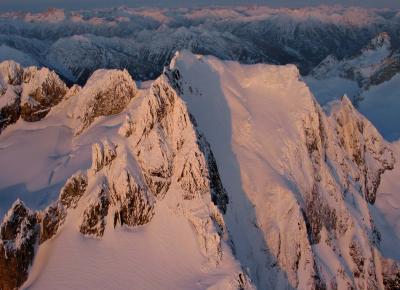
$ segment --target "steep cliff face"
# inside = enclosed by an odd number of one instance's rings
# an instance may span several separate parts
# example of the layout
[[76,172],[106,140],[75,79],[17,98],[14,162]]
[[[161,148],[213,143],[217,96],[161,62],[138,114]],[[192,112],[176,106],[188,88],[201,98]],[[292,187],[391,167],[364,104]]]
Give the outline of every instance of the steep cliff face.
[[[392,271],[383,270],[382,265],[389,262],[380,253],[380,235],[369,210],[376,198],[376,194],[383,172],[394,168],[395,159],[389,145],[369,122],[355,110],[348,98],[344,97],[324,111],[316,102],[294,67],[278,67],[262,65],[244,67],[232,62],[223,62],[211,57],[196,56],[183,52],[175,57],[169,70],[200,127],[213,147],[222,178],[232,201],[227,210],[227,226],[240,261],[250,269],[251,277],[258,287],[276,289],[385,289],[390,282],[382,283],[385,276],[395,277]],[[242,218],[245,204],[242,194],[247,198],[250,220]],[[255,238],[243,242],[243,232]],[[233,176],[242,181],[231,186]],[[232,170],[232,164],[237,164],[239,172]],[[206,76],[199,80],[198,75]],[[226,151],[229,146],[233,152]]]

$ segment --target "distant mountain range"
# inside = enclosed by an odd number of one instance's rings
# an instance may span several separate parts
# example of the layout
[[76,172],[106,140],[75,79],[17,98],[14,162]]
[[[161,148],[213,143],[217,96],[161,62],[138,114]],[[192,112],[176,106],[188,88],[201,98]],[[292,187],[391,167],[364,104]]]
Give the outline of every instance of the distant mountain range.
[[42,13],[4,13],[0,15],[0,59],[16,59],[23,65],[35,65],[44,66],[54,69],[66,80],[83,84],[97,68],[125,68],[139,80],[153,79],[160,74],[164,65],[168,64],[175,51],[185,49],[204,55],[213,55],[225,60],[237,60],[243,63],[267,63],[280,64],[293,63],[297,65],[303,74],[307,74],[326,57],[331,54],[340,59],[355,54],[380,32],[386,32],[391,36],[394,49],[399,47],[399,39],[400,15],[396,10],[355,8],[325,7],[294,9],[275,9],[258,6],[228,8],[135,9],[124,7],[105,9],[67,12],[62,10],[51,9]]

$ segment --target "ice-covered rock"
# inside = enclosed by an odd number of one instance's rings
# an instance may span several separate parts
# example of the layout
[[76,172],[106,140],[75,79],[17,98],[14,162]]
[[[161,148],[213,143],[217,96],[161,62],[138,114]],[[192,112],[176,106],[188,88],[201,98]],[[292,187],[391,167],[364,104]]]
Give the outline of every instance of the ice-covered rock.
[[0,131],[9,125],[16,122],[21,116],[24,120],[29,122],[38,121],[45,117],[53,106],[57,105],[63,98],[67,91],[67,87],[55,72],[45,68],[30,67],[25,69],[18,64],[12,61],[5,61],[0,64]]
[[21,85],[23,78],[24,69],[17,63],[15,61],[9,60],[11,61],[4,61],[0,63],[0,83],[1,89],[2,91],[7,88],[8,85],[17,86],[17,85]]
[[15,123],[18,119],[20,115],[20,87],[23,77],[23,69],[20,65],[13,61],[5,61],[0,63],[0,133],[6,127],[10,124]]
[[78,100],[75,110],[75,117],[81,121],[81,125],[77,130],[77,135],[86,128],[98,117],[103,116],[107,116],[120,113],[125,109],[132,98],[136,95],[137,91],[136,85],[129,73],[125,70],[96,70],[89,79],[84,87],[82,88],[77,96]]
[[13,205],[4,218],[0,228],[0,288],[4,290],[10,290],[19,288],[27,278],[28,276],[29,269],[32,264],[39,235],[39,227],[36,213],[30,210],[18,199]]
[[64,223],[67,215],[67,210],[76,208],[88,185],[88,180],[86,175],[81,172],[77,172],[68,179],[63,187],[60,192],[58,201],[46,208],[40,215],[41,224],[40,243],[42,243],[54,237],[57,233],[62,224]]
[[43,118],[47,115],[51,108],[60,102],[67,92],[67,88],[65,84],[54,71],[44,68],[28,67],[30,68],[25,69],[23,78],[21,100],[21,117],[26,121],[32,122],[37,121]]

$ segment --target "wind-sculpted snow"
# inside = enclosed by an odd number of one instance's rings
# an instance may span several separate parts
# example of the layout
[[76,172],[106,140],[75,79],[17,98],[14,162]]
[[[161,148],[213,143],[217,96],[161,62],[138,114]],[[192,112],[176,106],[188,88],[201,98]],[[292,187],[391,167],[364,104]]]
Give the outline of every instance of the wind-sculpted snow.
[[[299,80],[299,73],[294,66],[279,67],[264,65],[242,66],[234,62],[224,62],[212,57],[196,56],[183,51],[175,57],[170,68],[171,74],[180,76],[178,85],[190,109],[211,145],[220,169],[221,179],[229,194],[231,202],[227,208],[226,222],[237,257],[249,269],[250,277],[260,289],[396,289],[386,285],[396,285],[396,271],[396,267],[392,260],[380,252],[381,236],[372,216],[372,208],[383,172],[394,168],[395,159],[391,147],[368,121],[356,111],[346,96],[325,111],[320,107],[305,84]],[[383,282],[384,277],[391,277],[389,282]],[[389,257],[397,256],[394,250]]]
[[80,11],[65,11],[52,9],[41,13],[0,13],[0,59],[14,59],[26,65],[42,64],[55,70],[66,79],[83,84],[95,70],[102,68],[125,68],[137,79],[143,80],[156,78],[177,50],[188,49],[195,53],[213,55],[222,59],[237,60],[244,63],[256,63],[260,62],[284,64],[295,63],[300,67],[303,73],[307,73],[327,56],[333,54],[340,59],[355,54],[380,32],[388,32],[398,44],[399,14],[395,11],[358,8],[326,7],[316,7],[297,9],[275,9],[263,6],[244,6],[224,8],[160,9],[152,8],[136,9],[125,7],[107,9]]

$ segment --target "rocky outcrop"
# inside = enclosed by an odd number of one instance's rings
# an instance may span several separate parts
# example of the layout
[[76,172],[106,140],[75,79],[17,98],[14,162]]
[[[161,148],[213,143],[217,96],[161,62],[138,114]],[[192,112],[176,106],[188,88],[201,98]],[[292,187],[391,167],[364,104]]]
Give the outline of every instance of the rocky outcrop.
[[135,83],[132,78],[126,70],[97,70],[91,76],[84,87],[80,90],[78,98],[79,102],[76,107],[75,115],[81,122],[81,126],[77,129],[76,134],[78,134],[86,128],[98,117],[103,116],[107,116],[120,113],[125,109],[130,101],[137,94],[137,88]]
[[0,289],[7,290],[18,289],[28,277],[29,268],[32,264],[39,235],[39,227],[37,218],[35,213],[31,211],[19,200],[17,200],[8,212],[3,221],[0,228]]
[[54,71],[44,68],[28,67],[24,72],[22,87],[21,104],[21,117],[26,121],[32,122],[40,120],[46,116],[52,107],[58,104],[63,98],[67,92],[68,89],[64,83]]
[[21,111],[20,106],[20,99],[18,95],[14,90],[12,87],[8,87],[5,92],[0,98],[4,98],[4,100],[0,99],[0,101],[4,101],[4,103],[0,108],[0,132],[9,125],[14,123],[19,119]]
[[386,59],[385,59],[379,67],[371,76],[368,83],[366,85],[367,90],[370,86],[375,86],[383,83],[392,79],[396,74],[400,72],[400,51],[396,50]]
[[64,83],[55,72],[45,68],[30,67],[25,69],[18,64],[12,61],[5,61],[0,64],[0,131],[9,125],[15,123],[20,117],[26,121],[32,122],[41,120],[49,113],[50,109],[61,101],[67,93],[68,89]]
[[391,290],[400,289],[400,267],[399,263],[392,260],[385,260],[383,263],[382,267],[383,277],[383,282],[385,289],[386,290]]
[[67,214],[67,210],[76,208],[87,187],[88,183],[87,176],[80,171],[69,178],[66,182],[63,188],[61,189],[58,201],[52,205],[48,207],[41,213],[39,213],[41,224],[40,244],[41,244],[56,235],[60,227],[64,222]]
[[13,61],[5,61],[0,64],[0,133],[6,127],[11,124],[16,122],[19,118],[20,114],[20,96],[21,90],[20,86],[22,82],[24,72],[22,67],[18,64]]
[[106,139],[101,143],[96,143],[92,145],[92,169],[96,172],[100,171],[102,168],[110,164],[112,160],[116,159],[116,149],[114,145],[109,143]]
[[107,217],[110,203],[108,196],[109,189],[107,184],[103,184],[96,189],[96,193],[95,200],[88,205],[83,214],[83,218],[82,222],[80,226],[80,232],[85,235],[99,236],[103,236],[106,224],[105,218]]

